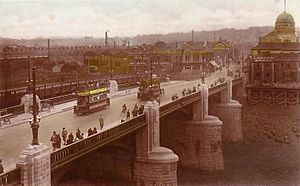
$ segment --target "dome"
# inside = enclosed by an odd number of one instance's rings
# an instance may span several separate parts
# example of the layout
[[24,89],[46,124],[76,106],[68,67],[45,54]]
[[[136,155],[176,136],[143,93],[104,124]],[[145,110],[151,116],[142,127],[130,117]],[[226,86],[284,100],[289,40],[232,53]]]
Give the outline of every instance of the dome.
[[280,32],[283,31],[294,32],[295,30],[295,24],[294,19],[292,15],[286,12],[281,13],[278,17],[277,17],[275,25],[275,30],[280,31]]
[[295,24],[293,16],[291,14],[284,12],[282,13],[278,16],[276,20],[276,24],[279,23],[289,23],[294,25]]

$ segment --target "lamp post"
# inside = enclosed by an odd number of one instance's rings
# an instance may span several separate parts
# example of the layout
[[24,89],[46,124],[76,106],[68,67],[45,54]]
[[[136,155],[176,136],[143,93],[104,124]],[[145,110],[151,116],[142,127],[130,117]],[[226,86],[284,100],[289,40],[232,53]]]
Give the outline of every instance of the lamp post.
[[109,58],[110,62],[110,78],[112,81],[113,77],[113,71],[112,67],[113,69],[112,62],[112,57],[110,54]]
[[153,101],[153,63],[152,65],[153,61],[153,55],[151,59],[150,57],[150,101]]
[[31,125],[33,138],[32,141],[31,145],[39,145],[38,138],[38,131],[39,125],[37,119],[37,110],[36,93],[36,77],[35,75],[36,69],[34,66],[32,69],[32,76],[33,84],[32,82],[33,96],[33,121],[32,123],[29,121]]

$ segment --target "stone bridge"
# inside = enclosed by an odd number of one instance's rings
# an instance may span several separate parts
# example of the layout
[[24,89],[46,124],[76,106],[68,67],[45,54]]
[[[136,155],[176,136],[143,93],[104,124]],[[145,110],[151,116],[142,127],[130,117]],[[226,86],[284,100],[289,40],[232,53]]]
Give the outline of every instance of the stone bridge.
[[144,114],[77,142],[51,153],[48,147],[42,144],[38,146],[29,146],[23,151],[17,164],[17,169],[1,175],[1,181],[3,185],[9,184],[14,185],[22,184],[27,185],[54,185],[71,179],[80,179],[93,180],[108,177],[120,178],[136,185],[177,185],[177,167],[197,169],[210,172],[224,170],[224,164],[222,148],[222,142],[237,142],[242,140],[241,114],[241,105],[237,100],[243,93],[243,78],[233,79],[217,86],[209,88],[203,84],[197,92],[160,106],[156,101],[149,101],[145,106]]

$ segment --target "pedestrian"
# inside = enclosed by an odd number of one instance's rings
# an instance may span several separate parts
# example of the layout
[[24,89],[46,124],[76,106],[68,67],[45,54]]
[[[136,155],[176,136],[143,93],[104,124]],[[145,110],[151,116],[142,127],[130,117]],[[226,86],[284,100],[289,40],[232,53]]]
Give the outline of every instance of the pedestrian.
[[97,130],[95,126],[92,132],[92,134],[96,134],[97,132]]
[[127,117],[126,110],[125,113],[123,109],[120,114],[121,119],[121,123],[125,121],[126,119],[126,115]]
[[138,113],[138,108],[136,107],[134,107],[132,111],[133,118],[134,117],[136,117]]
[[99,118],[100,129],[101,131],[104,126],[104,118],[103,117],[99,117]]
[[122,108],[122,112],[125,113],[126,113],[127,109],[127,108],[126,104],[123,104]]
[[179,98],[176,92],[174,96],[175,98],[175,100]]
[[138,112],[139,115],[143,114],[144,110],[144,105],[140,105]]
[[4,167],[2,163],[2,159],[0,159],[0,174],[4,173]]
[[51,136],[50,140],[52,144],[53,150],[54,152],[56,149],[56,144],[57,138],[56,133],[57,132],[53,131],[53,135]]
[[64,145],[66,145],[67,135],[67,130],[66,132],[65,128],[63,128],[61,135],[63,139]]
[[88,130],[88,136],[91,136],[93,133],[93,131],[90,127]]
[[160,97],[157,97],[157,101],[160,106]]
[[182,96],[185,96],[186,89],[183,89],[182,92]]
[[79,138],[79,140],[80,140],[84,139],[83,135],[84,135],[82,132]]
[[130,120],[130,113],[129,108],[126,113],[126,120]]
[[68,134],[67,145],[68,145],[73,143],[74,141],[74,137],[71,131],[69,135]]
[[78,140],[79,140],[81,133],[80,129],[78,127],[76,130],[75,137],[76,135],[75,141]]
[[61,148],[61,138],[60,134],[57,134],[56,144],[57,148]]

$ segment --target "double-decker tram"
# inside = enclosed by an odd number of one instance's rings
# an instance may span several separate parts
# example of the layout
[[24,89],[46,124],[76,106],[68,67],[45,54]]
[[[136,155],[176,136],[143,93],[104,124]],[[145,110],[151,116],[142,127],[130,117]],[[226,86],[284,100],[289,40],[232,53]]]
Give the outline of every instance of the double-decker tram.
[[76,92],[77,100],[77,104],[74,108],[74,114],[78,115],[83,114],[84,114],[98,110],[104,109],[106,107],[110,105],[110,100],[107,95],[109,91],[107,84],[103,84],[99,85],[99,82],[95,84],[89,85],[88,87],[82,90]]
[[152,98],[155,99],[159,97],[161,93],[160,82],[157,80],[153,80],[151,85],[151,81],[145,81],[147,80],[140,82],[140,84],[138,90],[137,97],[138,99],[143,101],[145,100],[149,100],[151,96],[151,89],[152,91]]

